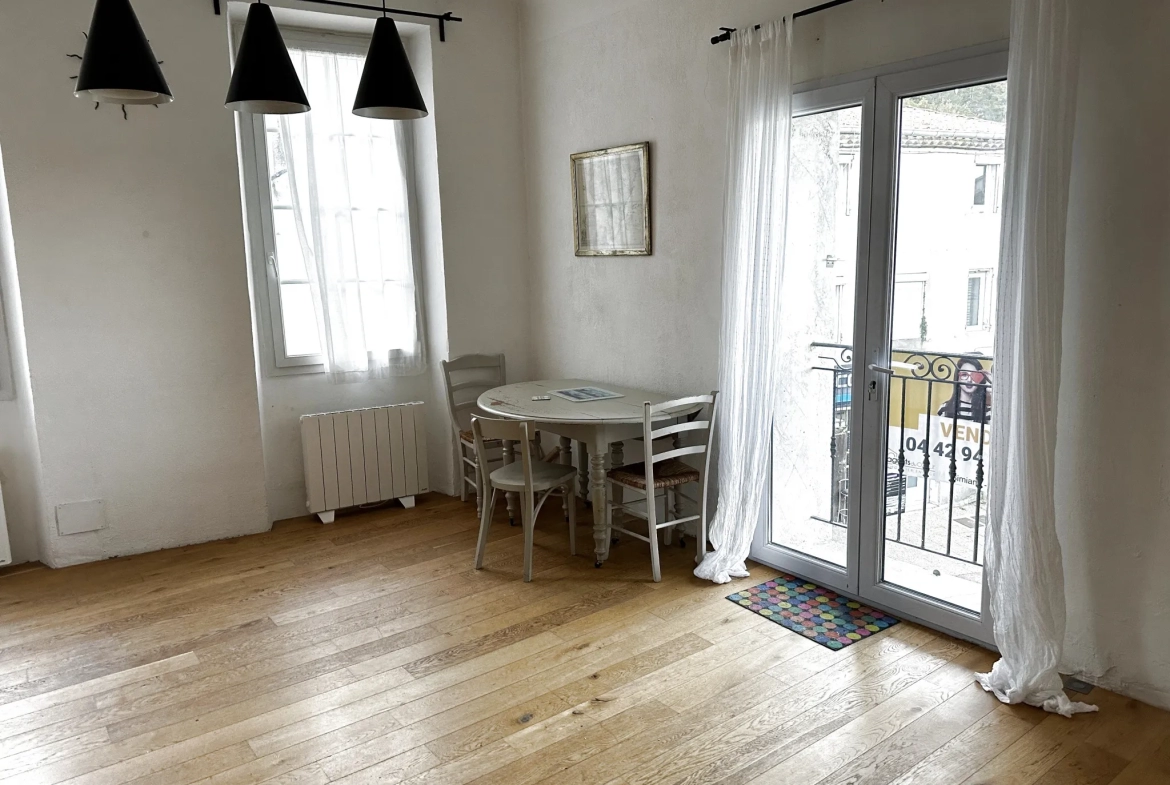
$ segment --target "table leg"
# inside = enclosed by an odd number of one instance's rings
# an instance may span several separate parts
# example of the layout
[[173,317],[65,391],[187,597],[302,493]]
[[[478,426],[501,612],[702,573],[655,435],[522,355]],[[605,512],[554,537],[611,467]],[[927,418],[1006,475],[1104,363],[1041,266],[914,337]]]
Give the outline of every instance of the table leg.
[[[559,437],[559,444],[560,449],[559,458],[559,462],[563,465],[572,467],[572,440],[566,437]],[[567,493],[563,500],[563,509],[566,520],[569,520],[569,496]]]
[[600,567],[607,557],[608,547],[608,540],[606,528],[606,479],[605,454],[603,450],[594,450],[590,457],[590,469],[591,489],[594,523],[595,557],[595,566]]
[[[616,441],[610,444],[610,468],[616,468],[624,465],[624,443],[620,441]],[[612,490],[613,497],[611,501],[616,505],[622,504],[624,500],[624,494],[622,488],[615,486]],[[616,510],[613,514],[617,525],[622,525],[624,521],[624,514]],[[607,544],[607,556],[609,547],[620,535],[612,532],[610,541]]]
[[588,456],[588,451],[585,442],[577,442],[578,462],[578,486],[581,496],[585,498],[587,504],[591,504],[590,495],[584,492],[590,485],[590,478]]
[[[501,456],[503,464],[510,464],[514,462],[515,456],[515,443],[504,439],[501,443]],[[512,492],[507,492],[505,496],[510,525],[515,525],[517,506],[517,495]]]
[[[673,507],[674,519],[679,519],[683,517],[683,511],[682,494],[676,490],[671,494],[673,497]],[[682,447],[682,440],[680,434],[674,434],[671,446],[675,449]],[[686,524],[683,524],[684,529],[679,531],[680,543],[685,548],[685,534]]]

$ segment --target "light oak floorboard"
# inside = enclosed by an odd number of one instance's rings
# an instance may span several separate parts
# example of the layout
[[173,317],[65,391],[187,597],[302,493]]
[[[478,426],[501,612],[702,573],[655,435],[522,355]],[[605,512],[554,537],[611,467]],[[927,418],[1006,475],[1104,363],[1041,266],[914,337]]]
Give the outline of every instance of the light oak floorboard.
[[[726,601],[726,595],[777,574],[756,564],[751,577],[718,587],[693,578],[692,550],[663,547],[663,582],[651,583],[648,547],[624,539],[602,569],[594,569],[590,552],[570,558],[559,508],[550,505],[535,531],[534,582],[521,582],[522,535],[498,510],[482,572],[472,569],[478,523],[472,505],[431,495],[410,511],[393,506],[341,517],[330,527],[305,519],[280,523],[264,534],[55,570],[36,565],[0,571],[0,785],[364,785],[700,785],[1170,785],[1170,713],[1095,688],[1088,697],[1102,712],[1070,720],[999,703],[973,682],[995,659],[991,653],[907,622],[835,653]],[[590,515],[582,508],[579,541],[591,542]]]

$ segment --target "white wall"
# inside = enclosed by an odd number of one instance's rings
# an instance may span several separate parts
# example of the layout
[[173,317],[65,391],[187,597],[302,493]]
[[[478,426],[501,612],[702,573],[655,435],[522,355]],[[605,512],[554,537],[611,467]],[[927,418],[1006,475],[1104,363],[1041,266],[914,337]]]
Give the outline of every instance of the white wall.
[[[716,382],[728,46],[708,43],[720,26],[738,26],[773,19],[810,4],[793,0],[611,0],[583,3],[573,0],[528,0],[524,7],[524,109],[532,294],[534,376],[595,378],[671,392],[711,389]],[[797,81],[852,71],[1007,37],[1007,0],[954,0],[859,1],[796,22],[794,67]],[[655,254],[649,258],[579,259],[573,256],[568,159],[570,153],[647,140],[652,144],[652,188]]]
[[[133,108],[127,122],[116,107],[99,110],[72,96],[70,78],[79,64],[64,55],[81,50],[93,6],[89,0],[16,0],[0,10],[0,122],[41,462],[41,559],[55,566],[267,529],[262,462],[232,120],[221,108],[229,64],[215,54],[225,47],[224,27],[202,3],[140,2],[135,5],[178,99],[172,106]],[[103,532],[57,537],[53,509],[56,503],[104,499],[110,525]],[[30,521],[21,521],[22,537],[29,538]]]
[[1170,708],[1170,417],[1164,404],[1170,386],[1170,154],[1167,133],[1170,122],[1170,75],[1164,55],[1170,48],[1170,5],[1160,0],[1137,0],[1127,3],[1087,0],[1090,31],[1083,50],[1069,225],[1061,396],[1058,427],[1057,502],[1065,555],[1068,620],[1066,663],[1102,684]]
[[[98,110],[71,95],[78,62],[65,54],[82,51],[93,0],[7,0],[0,10],[0,141],[5,159],[14,244],[0,243],[0,284],[7,304],[19,289],[13,341],[27,346],[31,394],[0,404],[0,469],[13,541],[20,559],[39,558],[55,566],[265,530],[273,519],[304,512],[296,416],[311,411],[421,398],[432,403],[428,425],[437,489],[450,484],[448,426],[436,394],[437,372],[388,385],[329,387],[321,377],[272,380],[257,372],[233,114],[222,108],[230,73],[226,16],[215,16],[204,1],[136,0],[134,4],[177,99],[169,106],[131,108],[128,122],[115,107]],[[426,251],[442,273],[427,282],[433,363],[448,351],[506,351],[518,379],[528,365],[522,153],[520,145],[518,11],[515,0],[417,0],[413,8],[455,12],[468,21],[448,27],[448,44],[434,43],[434,131],[424,143],[433,170],[421,187],[432,197],[424,213]],[[110,527],[100,532],[62,537],[55,534],[55,504],[104,498]]]

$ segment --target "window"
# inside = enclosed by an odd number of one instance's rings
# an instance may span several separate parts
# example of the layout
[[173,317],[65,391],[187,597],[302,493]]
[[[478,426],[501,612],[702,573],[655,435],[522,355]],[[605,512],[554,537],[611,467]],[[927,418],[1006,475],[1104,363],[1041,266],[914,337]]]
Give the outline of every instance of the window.
[[265,116],[265,149],[268,162],[268,180],[273,237],[272,242],[273,252],[267,255],[271,275],[277,291],[275,316],[279,316],[285,352],[290,357],[319,357],[322,353],[321,340],[305,257],[299,238],[289,186],[289,166],[280,142],[278,117]]
[[[851,326],[852,314],[845,312],[845,308],[849,305],[846,301],[846,283],[842,281],[836,284],[834,288],[836,321],[834,333],[834,340],[839,343],[846,338],[845,333],[846,326]],[[848,340],[852,341],[852,336],[848,336]]]
[[973,204],[976,206],[986,206],[987,181],[988,166],[977,166],[978,174],[975,181],[974,196]]
[[966,326],[970,328],[979,326],[980,318],[982,287],[982,278],[978,276],[970,276],[968,279],[967,298],[967,307]]
[[891,328],[891,339],[898,343],[897,348],[914,347],[924,345],[927,340],[929,326],[926,317],[926,288],[927,278],[925,274],[898,274],[894,287],[894,305]]
[[975,170],[976,174],[974,184],[973,203],[974,207],[992,211],[998,211],[999,189],[999,163],[983,163],[977,159]]
[[844,215],[851,216],[854,211],[854,204],[856,200],[854,195],[853,184],[854,155],[840,155],[839,160],[839,197]]
[[336,36],[286,32],[286,42],[313,109],[305,115],[245,116],[245,164],[255,168],[247,199],[259,300],[267,299],[267,308],[259,308],[270,329],[276,369],[326,370],[336,374],[394,375],[423,369],[421,308],[416,283],[412,145],[409,123],[361,118],[351,113],[368,42]]
[[966,308],[966,328],[971,329],[987,329],[989,322],[989,307],[987,287],[991,271],[981,270],[969,272],[967,283]]

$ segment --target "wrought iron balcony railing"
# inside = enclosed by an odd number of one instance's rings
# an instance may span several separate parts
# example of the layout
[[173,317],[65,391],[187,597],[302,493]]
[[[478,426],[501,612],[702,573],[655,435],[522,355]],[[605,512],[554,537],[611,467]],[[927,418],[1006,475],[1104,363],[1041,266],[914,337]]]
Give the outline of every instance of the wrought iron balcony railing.
[[[972,565],[981,565],[986,492],[986,449],[991,437],[992,387],[992,358],[982,354],[896,350],[892,354],[886,431],[885,540]],[[813,343],[812,348],[819,361],[812,369],[832,374],[831,438],[829,448],[831,472],[829,517],[817,519],[835,526],[848,526],[849,460],[852,437],[853,348],[849,344]]]

